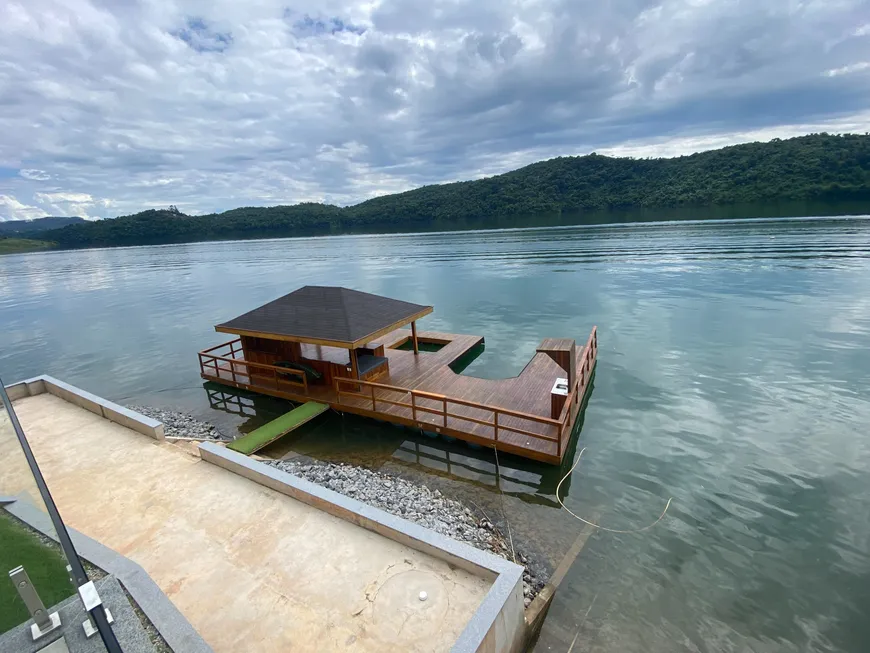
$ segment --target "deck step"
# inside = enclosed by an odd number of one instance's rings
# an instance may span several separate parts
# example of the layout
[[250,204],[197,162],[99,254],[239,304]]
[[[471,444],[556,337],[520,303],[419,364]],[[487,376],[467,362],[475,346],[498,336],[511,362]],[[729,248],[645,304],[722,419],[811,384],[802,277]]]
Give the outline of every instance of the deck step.
[[329,405],[313,401],[309,401],[276,419],[260,427],[227,445],[229,449],[248,455],[252,454],[318,416],[329,409]]

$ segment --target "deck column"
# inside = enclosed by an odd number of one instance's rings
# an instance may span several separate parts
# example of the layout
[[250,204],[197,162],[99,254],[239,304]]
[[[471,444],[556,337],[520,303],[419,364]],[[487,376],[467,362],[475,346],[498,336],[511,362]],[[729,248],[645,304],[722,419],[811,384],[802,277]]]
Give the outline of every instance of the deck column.
[[413,347],[414,354],[417,355],[419,354],[419,350],[417,334],[416,325],[416,321],[412,321],[411,324],[412,335]]
[[359,371],[357,355],[356,349],[352,348],[348,351],[350,352],[351,374],[353,379],[359,379]]

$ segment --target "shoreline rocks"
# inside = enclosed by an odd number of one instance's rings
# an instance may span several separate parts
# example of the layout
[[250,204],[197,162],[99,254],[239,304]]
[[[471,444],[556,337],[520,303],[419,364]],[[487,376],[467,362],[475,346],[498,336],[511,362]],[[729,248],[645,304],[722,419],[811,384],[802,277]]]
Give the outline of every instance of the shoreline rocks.
[[163,423],[165,436],[175,438],[198,440],[229,441],[233,438],[222,433],[214,425],[196,418],[184,412],[172,410],[157,409],[145,406],[129,406],[130,409]]
[[[510,544],[498,529],[484,516],[477,518],[470,508],[460,502],[446,497],[438,490],[430,490],[426,485],[419,485],[400,478],[353,465],[289,460],[271,460],[262,462],[430,529],[479,549],[493,553],[508,560],[512,559]],[[516,550],[517,564],[524,565],[523,584],[524,601],[526,608],[545,584],[533,570],[526,556]]]

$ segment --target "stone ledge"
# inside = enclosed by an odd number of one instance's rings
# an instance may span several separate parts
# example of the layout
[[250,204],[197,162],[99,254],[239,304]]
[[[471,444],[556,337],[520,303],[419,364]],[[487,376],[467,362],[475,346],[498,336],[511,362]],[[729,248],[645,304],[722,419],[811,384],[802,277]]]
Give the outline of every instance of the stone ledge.
[[164,439],[163,423],[126,408],[48,375],[42,375],[5,387],[12,402],[30,396],[35,396],[47,392],[93,413],[159,441]]

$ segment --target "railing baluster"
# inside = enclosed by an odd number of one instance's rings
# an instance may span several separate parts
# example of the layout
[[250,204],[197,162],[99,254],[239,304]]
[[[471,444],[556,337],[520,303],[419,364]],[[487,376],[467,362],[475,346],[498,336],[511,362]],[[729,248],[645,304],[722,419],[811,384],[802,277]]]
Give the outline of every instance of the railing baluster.
[[498,421],[499,412],[496,410],[493,411],[494,419],[494,441],[498,443],[498,430],[499,426]]
[[442,397],[443,407],[443,425],[446,429],[447,425],[447,399],[445,396],[443,399]]
[[370,386],[371,392],[372,408],[373,412],[376,412],[375,390],[375,386]]

